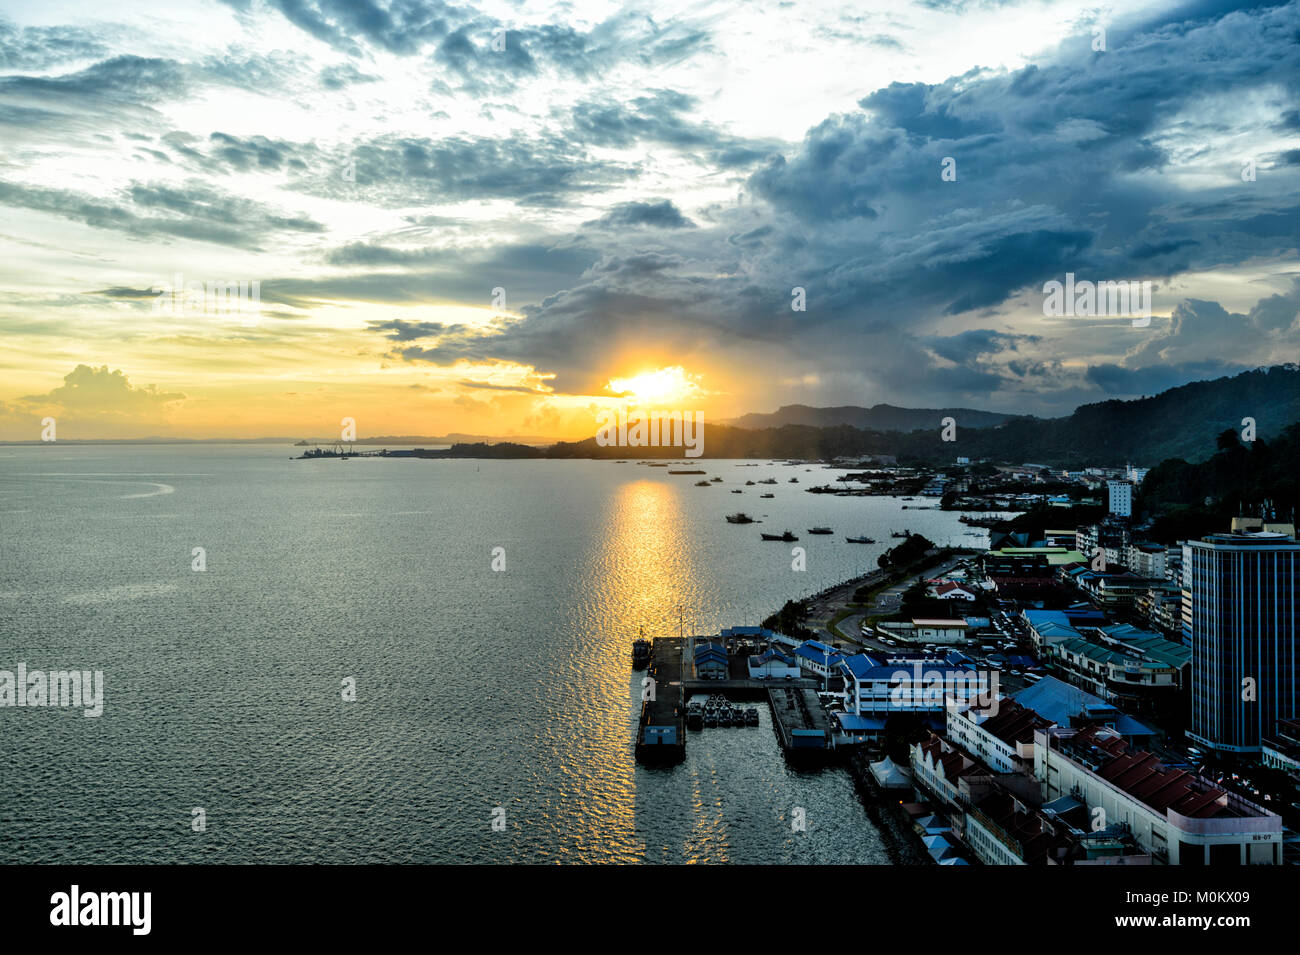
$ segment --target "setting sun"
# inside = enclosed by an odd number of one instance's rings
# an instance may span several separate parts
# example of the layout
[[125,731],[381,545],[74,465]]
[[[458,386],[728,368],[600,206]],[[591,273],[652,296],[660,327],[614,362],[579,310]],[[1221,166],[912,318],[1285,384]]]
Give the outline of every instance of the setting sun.
[[664,403],[684,400],[702,395],[704,389],[680,366],[672,366],[642,373],[629,378],[613,378],[608,383],[609,389],[616,394],[647,403]]

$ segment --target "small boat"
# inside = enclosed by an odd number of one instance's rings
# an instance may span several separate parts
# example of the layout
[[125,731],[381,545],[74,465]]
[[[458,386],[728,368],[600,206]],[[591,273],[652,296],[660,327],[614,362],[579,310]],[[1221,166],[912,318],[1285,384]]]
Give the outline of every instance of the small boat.
[[632,650],[633,664],[633,669],[643,669],[649,664],[651,653],[651,642],[642,637],[634,641]]
[[747,480],[746,482],[746,486],[754,486],[755,482],[751,480]]
[[728,523],[737,524],[744,524],[753,523],[753,518],[742,512],[738,512],[738,513],[726,516],[725,519]]
[[703,707],[696,703],[693,703],[688,706],[686,716],[688,729],[698,730],[703,728],[705,715]]
[[846,541],[850,543],[861,544],[873,544],[876,542],[873,538],[867,537],[857,537],[847,536]]
[[770,493],[765,493],[760,495],[761,498],[774,498],[774,494]]
[[744,490],[738,489],[733,489],[730,493],[737,494],[742,494]]
[[834,533],[831,528],[823,526],[819,526],[808,529],[808,534],[819,535],[828,535]]
[[779,483],[773,478],[769,478],[767,479],[761,480],[757,483],[764,484],[773,485]]
[[896,538],[906,538],[910,535],[907,531],[901,532],[895,531],[891,533],[891,537]]
[[797,478],[792,478],[788,480],[790,481],[787,483],[799,483]]
[[700,487],[711,487],[710,482],[706,481],[700,481],[695,483],[695,486]]
[[[716,477],[710,480],[715,483],[721,483],[722,479],[720,477]],[[698,472],[701,473],[706,473],[704,472]]]
[[780,535],[761,533],[762,540],[767,541],[774,541],[793,542],[799,539],[788,530]]
[[704,470],[678,469],[671,469],[667,472],[671,475],[702,475],[708,473]]

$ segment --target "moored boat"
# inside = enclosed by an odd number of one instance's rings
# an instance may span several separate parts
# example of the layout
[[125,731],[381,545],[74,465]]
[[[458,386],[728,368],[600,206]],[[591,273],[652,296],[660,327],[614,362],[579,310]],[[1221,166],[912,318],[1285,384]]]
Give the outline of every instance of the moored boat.
[[640,638],[634,641],[632,650],[633,664],[633,669],[642,669],[647,666],[650,660],[651,652],[651,641]]

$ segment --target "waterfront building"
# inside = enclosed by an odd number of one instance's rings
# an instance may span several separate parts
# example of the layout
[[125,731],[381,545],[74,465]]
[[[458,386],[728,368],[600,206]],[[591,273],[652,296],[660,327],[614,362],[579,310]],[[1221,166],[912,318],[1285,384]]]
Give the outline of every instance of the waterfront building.
[[728,656],[725,648],[722,644],[710,642],[696,643],[694,650],[694,660],[696,679],[726,679],[729,671]]
[[953,743],[994,770],[1002,773],[1033,772],[1034,730],[1052,726],[1052,722],[1010,698],[1001,697],[988,706],[952,698],[948,701],[947,712],[946,737]]
[[772,647],[762,653],[748,656],[747,665],[749,679],[795,679],[801,677],[802,673],[794,655]]
[[989,680],[987,673],[977,670],[973,661],[957,650],[940,656],[933,656],[915,653],[879,654],[859,654],[845,658],[837,664],[839,675],[843,677],[846,712],[855,716],[875,719],[883,728],[883,721],[891,715],[902,713],[924,714],[936,717],[936,725],[941,727],[946,695],[954,695],[964,699],[988,694]]
[[811,640],[803,643],[794,649],[794,658],[797,666],[802,670],[824,680],[838,674],[837,666],[845,658],[844,654],[820,641]]
[[1151,865],[1151,855],[1140,850],[1131,836],[1120,825],[1093,830],[1083,805],[1067,796],[1038,808],[1000,788],[996,788],[968,810],[964,833],[967,844],[978,859],[988,865]]
[[1043,797],[1050,801],[1068,795],[1088,808],[1089,815],[1109,826],[1122,826],[1157,864],[1208,865],[1280,864],[1282,860],[1282,818],[1192,773],[1164,767],[1151,752],[1131,751],[1115,731],[1093,725],[1081,729],[1058,726],[1035,731],[1035,774],[1043,785]]

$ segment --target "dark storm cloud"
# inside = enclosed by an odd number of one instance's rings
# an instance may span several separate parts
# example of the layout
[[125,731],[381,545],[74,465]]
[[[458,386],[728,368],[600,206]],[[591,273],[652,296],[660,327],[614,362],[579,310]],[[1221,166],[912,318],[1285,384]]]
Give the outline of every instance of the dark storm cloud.
[[431,322],[411,322],[403,320],[390,320],[388,321],[372,321],[368,324],[372,330],[383,334],[385,338],[393,341],[404,342],[440,336],[449,332],[454,327],[443,323]]
[[958,364],[965,364],[988,355],[994,355],[1008,351],[1015,351],[1021,341],[1033,343],[1039,340],[1036,336],[1016,336],[988,329],[972,329],[952,336],[927,338],[925,342],[937,355]]
[[[353,301],[392,304],[460,304],[490,307],[497,287],[505,290],[505,307],[510,310],[529,302],[535,302],[575,282],[593,262],[596,254],[573,245],[563,248],[526,243],[485,248],[401,250],[371,243],[351,243],[326,255],[331,264],[369,267],[408,266],[403,269],[306,278],[266,279],[262,286],[262,300],[303,308],[335,301]],[[389,338],[397,326],[374,324],[370,327],[384,331]]]
[[1114,364],[1101,364],[1088,367],[1085,377],[1088,382],[1111,396],[1147,396],[1194,381],[1234,375],[1255,366],[1218,360],[1206,360],[1197,362],[1128,368]]
[[708,123],[692,120],[688,116],[699,104],[694,97],[674,90],[658,89],[627,101],[607,99],[589,99],[574,106],[567,115],[557,117],[568,121],[573,139],[590,146],[628,148],[640,143],[660,144],[698,155],[703,161],[724,169],[746,167],[775,152],[779,146],[773,142],[734,137]]
[[341,169],[345,160],[354,166],[354,181],[344,181],[336,174],[325,181],[304,179],[297,185],[305,191],[396,207],[409,206],[418,201],[446,203],[472,199],[509,199],[526,204],[549,206],[565,204],[571,196],[597,192],[635,176],[636,168],[626,164],[592,158],[562,135],[549,134],[537,137],[520,136],[493,138],[448,137],[437,139],[402,136],[388,136],[357,143],[348,157],[339,157],[337,164]]
[[[1283,301],[1237,323],[1194,301],[1149,331],[1141,352],[1086,377],[1058,359],[1086,355],[1085,344],[1120,354],[1113,330],[1073,326],[1068,338],[1045,326],[1043,335],[1014,335],[983,329],[938,336],[931,329],[944,316],[993,309],[1070,271],[1095,279],[1154,278],[1184,270],[1231,267],[1256,256],[1286,256],[1295,246],[1300,187],[1295,177],[1276,175],[1243,184],[1236,147],[1221,159],[1222,183],[1188,190],[1166,177],[1174,160],[1169,122],[1187,111],[1228,135],[1277,123],[1275,117],[1204,113],[1203,97],[1300,91],[1300,22],[1295,5],[1137,33],[1102,56],[1090,53],[1087,31],[1038,64],[1015,72],[974,71],[938,84],[895,84],[861,99],[862,112],[829,117],[809,130],[799,147],[752,172],[748,188],[761,202],[712,214],[707,228],[676,231],[671,251],[648,241],[654,233],[610,234],[607,253],[574,283],[523,308],[523,320],[436,336],[399,354],[408,361],[450,364],[460,359],[517,361],[556,374],[555,388],[588,394],[620,347],[651,340],[676,355],[711,354],[720,349],[782,348],[782,367],[815,367],[826,380],[842,376],[911,395],[1013,395],[1048,388],[1077,401],[1161,361],[1189,376],[1213,365],[1249,361],[1245,353],[1295,341]],[[575,141],[591,147],[669,146],[715,160],[722,133],[690,118],[696,101],[679,91],[656,90],[623,102],[589,98],[568,113]],[[807,288],[808,312],[790,313],[793,286]],[[941,179],[943,158],[956,159],[956,182]],[[1030,355],[1052,335],[1058,356]],[[1215,343],[1226,343],[1220,355],[1200,353]]]
[[620,228],[644,226],[669,229],[694,228],[695,224],[682,213],[671,200],[664,199],[656,201],[642,202],[636,201],[617,204],[608,212],[596,220],[589,221],[584,225],[608,228]]
[[30,209],[140,238],[157,237],[182,238],[258,251],[268,236],[279,232],[322,233],[324,226],[305,216],[284,215],[257,202],[222,192],[200,181],[181,186],[135,183],[120,195],[107,200],[74,191],[0,181],[0,205]]
[[547,391],[524,386],[502,385],[479,381],[461,380],[456,383],[461,387],[479,390],[487,390],[531,394],[547,394]]

